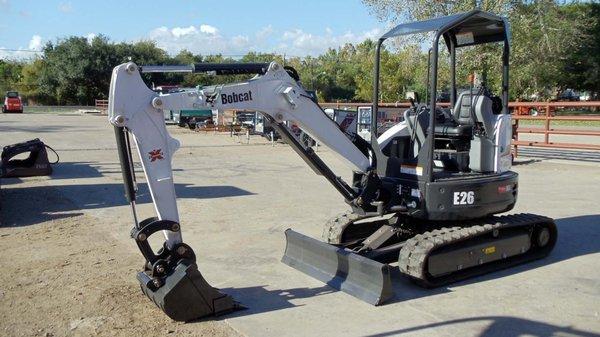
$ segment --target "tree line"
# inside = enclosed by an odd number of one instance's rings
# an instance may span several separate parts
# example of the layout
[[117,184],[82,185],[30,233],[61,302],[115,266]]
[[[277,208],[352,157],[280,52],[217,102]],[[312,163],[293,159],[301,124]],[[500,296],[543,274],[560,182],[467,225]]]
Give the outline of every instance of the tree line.
[[[376,42],[369,40],[330,49],[318,56],[284,58],[279,54],[250,52],[238,60],[220,55],[197,55],[185,50],[174,56],[157,47],[153,41],[142,41],[134,43],[114,43],[101,34],[90,41],[84,37],[70,37],[47,43],[43,48],[41,55],[29,60],[0,60],[0,91],[17,90],[32,104],[57,105],[92,105],[95,99],[107,99],[112,67],[130,60],[142,65],[177,65],[204,62],[266,62],[275,61],[296,68],[305,88],[316,91],[321,101],[371,101],[374,54]],[[511,99],[549,99],[559,91],[567,88],[594,93],[600,93],[600,3],[576,2],[560,3],[552,0],[520,1],[481,0],[475,1],[400,0],[363,0],[384,23],[423,19],[468,10],[476,6],[508,17],[511,24]],[[404,100],[407,91],[417,91],[423,96],[427,90],[429,41],[422,39],[404,38],[387,42],[381,56],[381,101],[391,102]],[[458,53],[458,83],[465,85],[468,72],[486,70],[492,88],[499,86],[501,45],[485,45],[465,48]],[[144,74],[147,85],[169,85],[176,84],[188,87],[218,84],[244,80],[243,76],[211,76],[207,74]],[[443,90],[449,85],[449,67],[447,55],[441,54],[438,87]]]

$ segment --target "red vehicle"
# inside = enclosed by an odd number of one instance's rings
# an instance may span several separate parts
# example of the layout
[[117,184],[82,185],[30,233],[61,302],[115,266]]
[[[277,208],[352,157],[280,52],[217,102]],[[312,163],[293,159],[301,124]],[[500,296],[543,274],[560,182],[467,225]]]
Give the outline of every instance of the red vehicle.
[[23,111],[23,106],[21,98],[18,93],[19,92],[13,91],[8,91],[5,98],[4,103],[2,107],[2,113],[10,113],[8,112],[22,113]]

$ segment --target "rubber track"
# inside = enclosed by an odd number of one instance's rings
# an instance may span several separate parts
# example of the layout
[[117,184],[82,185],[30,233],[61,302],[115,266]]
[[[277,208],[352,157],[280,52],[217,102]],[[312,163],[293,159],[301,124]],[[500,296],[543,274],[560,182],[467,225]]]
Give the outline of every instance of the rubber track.
[[368,218],[373,216],[359,215],[350,211],[346,211],[329,220],[324,226],[322,237],[323,241],[332,244],[342,244],[342,237],[344,232],[346,228],[355,222]]
[[[551,251],[556,240],[556,228],[553,220],[547,217],[531,214],[514,214],[516,215],[497,216],[486,219],[486,223],[467,227],[445,227],[421,234],[419,234],[408,240],[400,252],[398,261],[400,271],[408,276],[419,285],[426,287],[436,287],[486,273],[544,257]],[[529,251],[525,254],[516,256],[505,260],[501,260],[485,264],[479,267],[468,268],[459,272],[433,279],[427,274],[427,259],[432,252],[439,248],[490,233],[495,230],[523,227],[529,227],[544,224],[549,227],[552,238],[548,245],[540,249]],[[532,249],[538,246],[532,245]]]

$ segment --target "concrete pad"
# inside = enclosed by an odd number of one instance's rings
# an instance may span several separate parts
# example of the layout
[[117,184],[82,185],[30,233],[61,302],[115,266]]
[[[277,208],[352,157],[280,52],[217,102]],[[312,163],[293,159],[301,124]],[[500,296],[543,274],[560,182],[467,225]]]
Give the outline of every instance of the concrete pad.
[[[174,136],[181,141],[182,147],[174,158],[174,172],[184,240],[195,249],[200,270],[211,284],[232,295],[249,309],[222,318],[235,330],[247,336],[396,336],[600,336],[600,229],[600,164],[596,162],[581,163],[577,161],[550,162],[546,160],[524,161],[513,169],[520,174],[518,207],[512,212],[536,213],[556,218],[560,237],[554,252],[546,259],[434,290],[419,289],[395,271],[393,281],[397,296],[391,303],[378,307],[371,306],[333,289],[279,262],[284,249],[284,230],[290,228],[313,237],[320,237],[322,226],[327,219],[348,209],[342,199],[326,180],[318,176],[286,145],[278,144],[274,147],[258,137],[252,137],[249,144],[241,144],[227,135],[202,134],[175,127],[168,127]],[[132,222],[124,197],[113,132],[105,118],[95,116],[26,114],[1,116],[0,144],[5,145],[38,137],[57,150],[62,158],[51,178],[35,178],[56,187],[87,215],[103,219],[103,231],[117,242],[129,246],[132,254],[139,254],[128,235]],[[321,148],[318,153],[345,179],[350,179],[350,169],[327,149]],[[140,183],[140,218],[154,216],[142,175],[139,171],[136,177]]]

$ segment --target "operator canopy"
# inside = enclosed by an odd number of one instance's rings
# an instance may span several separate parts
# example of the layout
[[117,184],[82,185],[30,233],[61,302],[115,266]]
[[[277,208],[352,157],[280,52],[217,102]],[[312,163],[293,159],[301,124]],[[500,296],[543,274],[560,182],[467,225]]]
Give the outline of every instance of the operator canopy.
[[509,26],[507,21],[502,17],[486,12],[479,10],[473,10],[471,11],[432,19],[401,24],[397,26],[382,36],[379,40],[384,40],[393,37],[435,31],[442,35],[448,47],[450,46],[450,41],[454,42],[456,47],[460,47],[493,42],[501,42],[509,39]]

